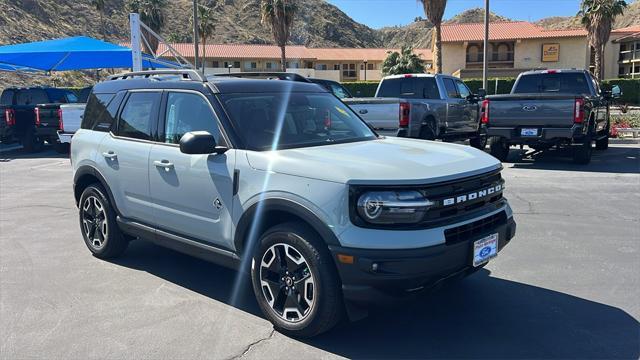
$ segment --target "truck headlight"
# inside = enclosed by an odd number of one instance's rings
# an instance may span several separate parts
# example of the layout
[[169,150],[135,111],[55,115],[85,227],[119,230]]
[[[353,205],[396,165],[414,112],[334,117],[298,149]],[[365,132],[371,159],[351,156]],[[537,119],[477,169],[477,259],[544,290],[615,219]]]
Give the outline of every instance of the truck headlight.
[[421,221],[425,213],[434,203],[425,198],[421,192],[417,191],[373,191],[364,193],[358,198],[357,205],[357,211],[362,220],[374,224],[408,224],[417,223]]

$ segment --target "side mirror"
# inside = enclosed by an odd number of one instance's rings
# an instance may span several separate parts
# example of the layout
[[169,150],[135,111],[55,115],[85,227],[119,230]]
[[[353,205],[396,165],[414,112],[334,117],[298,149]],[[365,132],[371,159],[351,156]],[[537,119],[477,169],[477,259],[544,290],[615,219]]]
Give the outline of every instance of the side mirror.
[[486,97],[487,95],[486,89],[481,88],[477,90],[477,97],[482,98]]
[[617,99],[621,97],[623,93],[622,92],[621,88],[617,85],[613,85],[611,91],[611,96],[613,99]]
[[186,133],[182,136],[179,143],[181,152],[187,154],[200,154],[223,153],[229,149],[227,147],[217,146],[214,136],[208,132],[204,131],[194,131]]

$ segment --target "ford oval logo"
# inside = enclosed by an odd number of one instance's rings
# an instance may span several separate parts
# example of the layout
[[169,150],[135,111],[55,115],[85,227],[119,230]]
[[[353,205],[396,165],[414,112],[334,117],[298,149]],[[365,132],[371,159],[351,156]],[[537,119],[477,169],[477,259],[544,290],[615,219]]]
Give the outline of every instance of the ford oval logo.
[[533,105],[526,105],[521,108],[525,111],[530,112],[536,111],[537,110],[537,106]]
[[487,246],[482,249],[481,250],[479,254],[482,258],[489,256],[491,252],[491,247]]

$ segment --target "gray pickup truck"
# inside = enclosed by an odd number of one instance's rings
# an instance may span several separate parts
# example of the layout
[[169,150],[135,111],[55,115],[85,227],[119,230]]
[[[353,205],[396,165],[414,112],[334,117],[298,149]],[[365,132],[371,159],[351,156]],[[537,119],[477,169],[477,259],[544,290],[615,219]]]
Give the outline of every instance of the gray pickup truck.
[[481,108],[481,121],[486,128],[492,155],[503,162],[508,158],[510,145],[528,145],[536,152],[545,150],[555,146],[570,146],[573,151],[573,159],[575,163],[586,164],[590,162],[592,151],[592,142],[595,141],[596,149],[603,150],[608,148],[608,138],[610,126],[609,115],[609,106],[612,100],[621,96],[621,89],[616,85],[610,90],[602,90],[599,83],[587,70],[542,70],[525,72],[519,75],[510,94],[489,96],[484,99]]
[[376,129],[398,129],[398,136],[431,140],[437,139],[454,140],[470,139],[471,145],[477,148],[484,148],[486,144],[486,138],[478,118],[480,96],[473,94],[465,84],[458,78],[445,75],[416,74],[386,76],[379,85],[374,98],[357,98],[343,99],[363,120]]

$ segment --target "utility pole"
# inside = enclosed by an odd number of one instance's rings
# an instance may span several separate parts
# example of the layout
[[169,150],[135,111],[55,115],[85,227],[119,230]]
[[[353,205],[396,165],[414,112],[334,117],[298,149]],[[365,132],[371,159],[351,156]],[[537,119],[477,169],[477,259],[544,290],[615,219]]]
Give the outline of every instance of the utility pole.
[[194,67],[197,71],[198,69],[199,47],[199,40],[198,25],[197,0],[193,0],[193,32],[194,40],[193,38],[194,44]]
[[132,52],[132,71],[137,72],[142,70],[142,61],[141,40],[140,21],[140,17],[138,13],[130,13],[129,17],[130,21],[131,44]]
[[489,0],[485,0],[485,9],[484,26],[485,30],[484,37],[484,44],[483,67],[483,89],[487,90],[488,84],[488,64],[489,58],[488,60],[489,50],[489,31],[490,11]]

